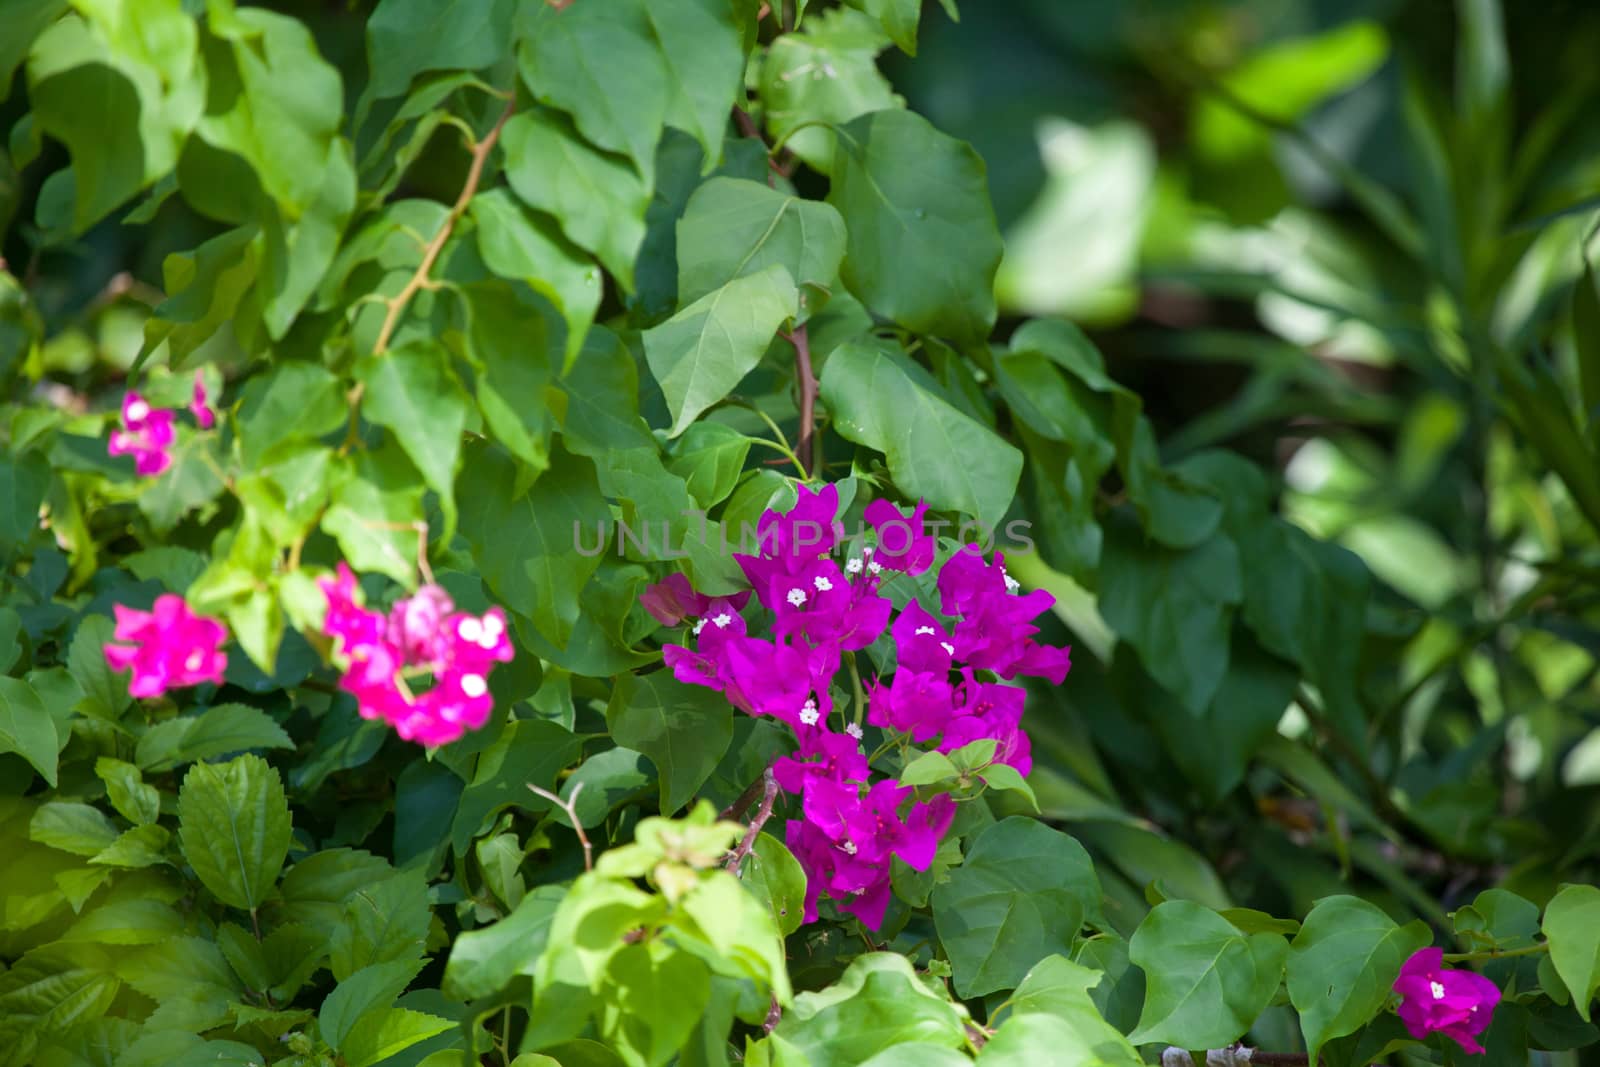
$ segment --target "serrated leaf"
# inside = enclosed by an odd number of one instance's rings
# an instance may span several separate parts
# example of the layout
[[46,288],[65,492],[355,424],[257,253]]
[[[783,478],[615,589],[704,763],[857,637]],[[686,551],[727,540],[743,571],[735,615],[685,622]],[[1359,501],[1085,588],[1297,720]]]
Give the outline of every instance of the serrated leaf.
[[663,393],[673,420],[669,435],[678,436],[707,408],[722,399],[759,363],[779,328],[798,314],[798,291],[787,269],[776,262],[755,273],[734,280],[690,304],[667,321],[643,333],[646,360]]
[[166,771],[185,762],[208,759],[249,749],[287,749],[295,747],[288,735],[276,721],[260,709],[240,704],[225,704],[205,709],[197,715],[179,717],[163,721],[148,728],[138,740],[134,759],[141,771]]
[[343,980],[327,995],[318,1011],[318,1026],[322,1039],[337,1051],[348,1053],[344,1046],[346,1038],[366,1015],[387,1010],[421,970],[424,961],[417,959],[399,959],[362,967]]
[[357,888],[344,902],[345,922],[335,930],[330,943],[330,964],[335,978],[342,982],[361,969],[377,964],[421,958],[431,916],[425,878],[420,870],[414,868],[393,874],[374,884]]
[[380,1012],[374,1012],[361,1018],[344,1039],[341,1058],[351,1067],[371,1067],[426,1039],[456,1026],[455,1021],[403,1008],[390,1008]]
[[289,847],[292,827],[290,813],[278,773],[259,756],[246,754],[223,764],[196,763],[185,777],[179,796],[179,839],[184,855],[205,887],[227,905],[252,911],[266,899],[275,885]]

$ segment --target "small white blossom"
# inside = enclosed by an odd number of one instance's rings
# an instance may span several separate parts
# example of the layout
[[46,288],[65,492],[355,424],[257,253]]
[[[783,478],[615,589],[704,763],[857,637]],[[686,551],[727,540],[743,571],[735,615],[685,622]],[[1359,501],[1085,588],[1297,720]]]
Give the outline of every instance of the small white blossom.
[[915,635],[935,635],[937,631],[932,626],[921,626],[914,631]]
[[800,712],[799,717],[802,723],[808,726],[813,726],[817,725],[820,719],[820,714],[816,707],[809,701],[806,706]]
[[950,655],[954,656],[955,652],[953,645],[947,642],[940,642],[941,647]]
[[707,620],[703,618],[696,621],[692,631],[695,635],[699,635],[706,625]]
[[484,695],[487,691],[486,680],[479,674],[466,674],[460,680],[460,689],[467,697],[475,699]]
[[731,613],[724,611],[713,617],[711,621],[720,629],[726,628],[731,623],[732,619]]
[[845,732],[850,736],[858,741],[862,739],[864,735],[862,727],[852,721],[845,726]]
[[787,594],[786,599],[789,604],[795,607],[803,606],[807,601],[807,595],[804,590],[798,588],[794,588]]
[[882,565],[875,561],[872,561],[867,564],[867,568],[870,573],[874,575],[880,574],[883,569]]
[[851,558],[846,563],[844,568],[846,572],[853,575],[861,572],[863,568],[863,560],[859,558]]
[[813,583],[816,590],[820,592],[826,592],[831,591],[832,587],[831,580],[825,576],[819,576],[815,578]]
[[1432,995],[1435,1000],[1443,999],[1445,995],[1445,989],[1441,983],[1435,981],[1430,983],[1430,987]]
[[846,854],[853,855],[857,854],[857,846],[851,841],[847,840],[840,846]]

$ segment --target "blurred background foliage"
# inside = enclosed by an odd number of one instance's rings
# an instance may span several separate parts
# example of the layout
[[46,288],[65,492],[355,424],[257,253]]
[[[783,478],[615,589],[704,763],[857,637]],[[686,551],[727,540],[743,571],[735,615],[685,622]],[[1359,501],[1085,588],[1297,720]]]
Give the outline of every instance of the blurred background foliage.
[[[1543,902],[1561,881],[1600,875],[1600,596],[1600,423],[1600,304],[1584,263],[1600,214],[1600,10],[1582,0],[1504,6],[1477,0],[968,0],[958,25],[929,3],[915,61],[820,11],[786,62],[836,64],[841,92],[887,105],[895,95],[982,153],[1007,249],[998,284],[1003,336],[1026,317],[1064,316],[1082,324],[1105,354],[1111,376],[1140,395],[1169,465],[1222,446],[1260,463],[1282,515],[1358,553],[1377,577],[1351,679],[1367,712],[1364,745],[1325,728],[1315,713],[1322,696],[1273,677],[1247,678],[1201,718],[1189,717],[1099,621],[1084,572],[1051,541],[1051,510],[1029,500],[1044,562],[1025,577],[1057,591],[1078,654],[1067,686],[1038,695],[1029,716],[1040,758],[1034,781],[1046,817],[1067,820],[1104,861],[1100,875],[1136,923],[1148,881],[1188,898],[1294,915],[1351,881],[1394,907],[1436,919],[1496,883]],[[40,178],[66,162],[60,146],[32,138],[17,97],[0,106],[0,221],[4,256],[45,317],[40,389],[79,389],[134,361],[167,253],[192,248],[216,228],[160,189],[124,226],[114,217],[78,239],[65,237],[67,199]],[[321,52],[361,85],[366,4],[277,4],[314,29]],[[449,201],[468,162],[453,130],[443,126],[416,150],[401,190]],[[232,333],[219,331],[196,361],[231,362]],[[789,144],[802,158],[823,150],[800,131]],[[1033,441],[1030,468],[1062,446]],[[20,170],[42,150],[58,160]]]

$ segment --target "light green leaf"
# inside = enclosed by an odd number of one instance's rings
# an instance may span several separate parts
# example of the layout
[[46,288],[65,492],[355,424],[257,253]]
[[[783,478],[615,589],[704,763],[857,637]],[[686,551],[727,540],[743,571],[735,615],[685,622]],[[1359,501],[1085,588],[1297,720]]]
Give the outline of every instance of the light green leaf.
[[957,777],[960,772],[948,756],[943,753],[933,751],[924,753],[910,762],[902,769],[899,780],[904,785],[927,785],[945,781]]
[[166,828],[155,824],[132,827],[123,833],[112,843],[91,857],[89,862],[94,865],[132,869],[149,867],[167,862],[166,850],[172,836]]
[[246,754],[224,764],[197,763],[187,772],[179,796],[179,840],[185,856],[204,886],[227,905],[253,911],[272,891],[288,851],[292,829],[289,810],[278,773],[259,756]]
[[1566,885],[1547,905],[1542,928],[1549,945],[1550,960],[1565,986],[1572,994],[1574,1006],[1585,1021],[1590,1020],[1590,1006],[1600,985],[1600,889],[1587,885]]
[[156,788],[143,782],[140,769],[132,764],[114,758],[102,756],[97,758],[94,767],[96,776],[105,782],[109,799],[117,812],[137,825],[154,824],[160,815],[160,793]]
[[685,805],[716,769],[731,742],[733,730],[732,708],[721,694],[704,687],[684,685],[663,671],[642,676],[624,675],[619,678],[607,708],[607,725],[616,742],[642,752],[656,767],[660,780],[662,814],[671,814]]
[[1166,1043],[1186,1048],[1224,1047],[1242,1036],[1251,1027],[1277,991],[1283,975],[1289,945],[1280,934],[1260,933],[1248,937],[1211,909],[1189,901],[1171,900],[1158,905],[1148,914],[1133,935],[1129,951],[1131,961],[1146,973],[1145,1001],[1137,1030],[1128,1037],[1133,1044]]
[[377,99],[403,94],[417,74],[438,70],[480,70],[496,64],[507,52],[512,29],[513,0],[382,0],[367,21],[368,66],[372,76],[368,91]]
[[57,783],[58,737],[54,721],[46,711],[36,691],[24,679],[0,678],[0,753],[17,752],[35,768],[53,789]]
[[796,284],[826,290],[837,277],[846,242],[844,221],[831,205],[786,194],[757,181],[715,176],[694,191],[677,226],[679,302],[688,304],[732,281],[777,264],[785,268]]
[[989,198],[984,162],[970,146],[940,133],[920,115],[901,110],[885,110],[862,116],[837,129],[833,176],[828,200],[843,216],[849,235],[841,274],[846,286],[869,308],[914,332],[943,336],[959,346],[982,344],[995,322],[994,279],[1003,248]]
[[593,253],[627,290],[633,287],[633,264],[645,234],[644,218],[650,199],[649,185],[625,159],[597,149],[579,138],[562,115],[543,110],[520,113],[507,123],[501,139],[506,158],[506,175],[511,187],[526,205],[555,217],[567,239]]
[[551,301],[565,318],[567,328],[564,366],[571,368],[584,343],[602,297],[602,275],[594,262],[564,236],[547,215],[524,208],[503,188],[479,194],[470,204],[470,212],[475,222],[479,251],[490,270],[504,278],[520,280]]
[[530,783],[548,790],[554,786],[557,774],[580,757],[582,749],[581,739],[557,723],[541,720],[519,720],[508,724],[497,739],[481,754],[474,776],[462,793],[451,830],[451,845],[459,853],[464,853],[471,839],[481,833],[490,818],[510,805],[541,813],[549,808],[549,802],[533,794],[527,787]]
[[782,936],[794,933],[804,921],[804,907],[807,882],[804,870],[787,847],[776,838],[764,832],[757,836],[743,870],[741,880],[744,887],[755,894],[768,908]]
[[185,920],[172,906],[160,900],[149,898],[132,898],[108,902],[94,908],[73,923],[61,937],[61,941],[113,945],[141,945],[152,944],[183,935],[185,931]]
[[696,422],[675,443],[672,456],[666,464],[668,470],[684,479],[687,489],[702,509],[710,509],[732,493],[742,474],[752,441],[744,435],[724,424],[712,422]]
[[824,128],[800,128],[802,123],[842,124],[863,114],[904,106],[876,65],[875,56],[890,42],[868,16],[847,8],[824,10],[806,19],[800,31],[781,35],[772,41],[761,69],[760,94],[770,135],[783,142],[809,165],[826,175],[833,172],[834,136]]
[[1022,454],[992,431],[948,404],[927,374],[889,342],[868,340],[846,342],[829,355],[819,389],[835,420],[835,427],[843,437],[884,453],[895,484],[907,497],[925,499],[933,509],[964,512],[995,530],[1011,504],[1022,469]]
[[710,161],[719,160],[728,117],[741,89],[746,57],[734,5],[716,0],[685,0],[667,5],[644,0],[613,0],[604,4],[576,5],[560,10],[545,4],[525,4],[520,10],[518,59],[523,79],[536,98],[572,114],[585,137],[600,147],[628,155],[642,174],[651,175],[656,146],[667,123],[697,138]]
[[0,457],[0,551],[8,555],[27,542],[39,527],[40,508],[50,487],[52,475],[49,463],[39,451],[11,453]]
[[642,334],[647,362],[661,389],[673,418],[670,436],[677,436],[707,408],[724,398],[759,362],[780,326],[798,314],[798,293],[793,278],[781,264],[772,264],[756,273],[739,278],[696,300],[664,323]]
[[390,1008],[380,1012],[373,1012],[359,1019],[344,1040],[340,1056],[350,1067],[371,1067],[428,1038],[457,1026],[455,1021],[401,1008]]
[[922,5],[921,0],[847,0],[850,4],[876,19],[899,48],[908,55],[915,56],[917,47],[917,33]]
[[319,365],[301,361],[284,361],[248,383],[242,393],[239,415],[241,445],[246,465],[253,467],[268,450],[281,441],[315,439],[342,428],[348,419],[348,409],[339,379]]
[[36,810],[29,824],[29,836],[33,841],[81,856],[92,857],[117,840],[118,832],[114,823],[98,809],[84,803],[64,801],[51,801],[43,804]]
[[954,1006],[921,983],[904,955],[877,951],[856,957],[837,982],[821,991],[798,994],[773,1034],[794,1046],[803,1057],[802,1063],[828,1064],[832,1067],[854,1067],[890,1046],[918,1042],[952,1048],[962,1047],[964,1037],[962,1018]]
[[358,369],[358,378],[367,385],[361,413],[372,422],[387,427],[439,498],[446,516],[446,542],[453,534],[455,473],[469,404],[452,368],[448,351],[438,342],[413,342],[366,361]]
[[182,763],[208,759],[249,749],[287,749],[295,747],[286,732],[272,717],[259,709],[241,704],[223,704],[204,710],[198,715],[182,716],[160,722],[148,728],[138,741],[134,759],[141,770],[155,772],[168,770]]
[[474,1000],[500,991],[517,975],[532,975],[539,956],[543,953],[555,911],[567,893],[567,886],[547,884],[533,888],[509,916],[493,924],[459,934],[453,942],[441,985],[447,995],[462,1000]]
[[1051,953],[1066,955],[1086,917],[1100,914],[1101,890],[1088,854],[1073,838],[1029,818],[1011,817],[989,826],[975,837],[963,864],[951,870],[947,881],[933,887],[932,901],[935,924],[954,970],[953,981],[959,995],[970,998],[1014,987],[1039,960]]
[[386,1011],[416,976],[423,964],[420,959],[400,959],[366,966],[354,972],[336,986],[324,999],[318,1011],[318,1028],[322,1039],[337,1051],[346,1052],[345,1039],[362,1018],[377,1009]]
[[344,921],[330,937],[330,966],[336,980],[343,982],[361,969],[398,960],[412,961],[421,958],[431,917],[425,876],[419,868],[410,868],[356,889],[344,901]]
[[145,323],[144,350],[154,350],[163,340],[168,344],[172,366],[182,366],[184,359],[232,319],[246,290],[255,281],[258,263],[257,226],[249,225],[232,229],[203,243],[191,251],[169,253],[162,264],[165,291],[168,295]]
[[653,940],[624,946],[610,959],[604,997],[599,999],[598,1021],[601,1036],[628,1061],[639,1064],[665,1064],[682,1048],[706,1011],[711,995],[710,970],[700,958]]
[[423,488],[409,460],[393,442],[381,449],[362,453],[355,464],[354,476],[344,481],[333,491],[331,504],[321,523],[324,530],[336,538],[347,563],[355,570],[382,573],[409,587],[414,581],[420,539],[415,525],[423,519]]
[[549,466],[549,440],[557,417],[550,404],[554,337],[559,328],[543,302],[522,284],[489,281],[462,286],[460,292],[471,320],[468,330],[469,353],[479,367],[475,382],[478,405],[494,438],[525,464],[512,491],[519,493]]
[[1300,1014],[1301,1027],[1314,1065],[1320,1048],[1328,1041],[1354,1032],[1377,1015],[1388,999],[1392,985],[1406,959],[1431,941],[1431,931],[1420,919],[1401,928],[1378,907],[1358,898],[1343,895],[1324,898],[1312,909],[1292,943],[1287,970],[1287,986],[1291,1002]]

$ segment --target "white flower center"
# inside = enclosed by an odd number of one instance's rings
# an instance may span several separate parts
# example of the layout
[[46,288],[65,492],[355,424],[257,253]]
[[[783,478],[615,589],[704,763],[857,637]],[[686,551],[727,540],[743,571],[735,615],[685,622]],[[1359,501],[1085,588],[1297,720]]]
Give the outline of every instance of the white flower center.
[[875,561],[872,561],[867,564],[867,568],[870,573],[876,575],[882,572],[882,565]]
[[486,681],[480,674],[467,674],[460,679],[460,689],[467,697],[475,699],[483,696],[487,691]]
[[845,732],[854,739],[858,740],[862,739],[864,732],[862,728],[857,724],[852,722],[847,724],[845,728]]
[[947,642],[940,642],[941,646],[948,654],[953,656],[955,651],[953,645]]
[[204,660],[203,652],[197,648],[189,654],[185,661],[185,669],[192,671],[196,671],[202,668]]
[[1006,587],[1009,593],[1017,593],[1020,589],[1020,583],[1008,575],[1003,575]]
[[934,635],[937,631],[932,626],[920,626],[915,631],[915,635]]
[[1442,984],[1436,981],[1430,982],[1430,989],[1434,1000],[1440,1000],[1444,998],[1445,994],[1445,990]]
[[126,411],[126,418],[130,423],[141,421],[148,417],[151,410],[148,404],[141,400],[133,402],[129,405]]
[[464,641],[475,644],[481,641],[485,635],[483,623],[479,619],[468,616],[460,621],[457,628],[458,635]]
[[814,586],[818,592],[823,592],[831,591],[832,587],[831,580],[825,576],[819,576],[814,579]]
[[727,612],[723,612],[712,618],[712,622],[720,629],[725,628],[731,623],[732,615]]
[[846,840],[841,846],[844,852],[850,855],[855,855],[857,852],[857,847],[853,841]]
[[863,561],[859,558],[852,558],[846,562],[845,567],[846,572],[850,574],[859,574],[863,568]]
[[807,595],[804,590],[797,588],[793,588],[787,595],[786,600],[791,605],[797,607],[803,606],[807,600]]
[[703,618],[696,621],[693,627],[693,632],[695,635],[699,635],[706,625],[707,620]]
[[814,705],[809,702],[800,712],[799,717],[802,723],[809,726],[814,726],[820,721],[820,714]]

